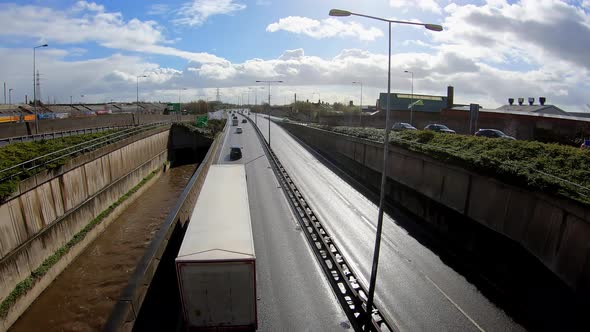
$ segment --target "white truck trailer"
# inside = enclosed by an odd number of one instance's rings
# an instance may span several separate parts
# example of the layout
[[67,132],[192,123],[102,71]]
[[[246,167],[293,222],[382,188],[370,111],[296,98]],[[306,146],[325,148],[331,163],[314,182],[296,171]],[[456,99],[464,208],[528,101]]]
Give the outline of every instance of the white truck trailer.
[[177,257],[175,262],[184,318],[188,330],[219,328],[236,328],[242,330],[257,330],[257,322],[255,256],[250,215],[245,169],[243,165],[211,165],[198,198]]

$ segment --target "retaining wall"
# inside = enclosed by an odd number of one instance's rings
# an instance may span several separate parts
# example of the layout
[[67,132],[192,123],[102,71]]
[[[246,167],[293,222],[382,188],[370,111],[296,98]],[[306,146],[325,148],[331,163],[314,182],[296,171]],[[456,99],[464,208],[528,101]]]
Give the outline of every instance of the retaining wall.
[[143,257],[138,264],[133,274],[118,300],[103,330],[108,331],[132,331],[133,327],[142,307],[144,300],[155,274],[159,267],[163,257],[167,252],[174,260],[176,256],[184,234],[185,226],[189,221],[201,189],[210,167],[218,158],[229,123],[228,120],[225,130],[218,135],[211,145],[207,154],[191,178],[178,200],[176,205],[152,240]]
[[[532,254],[579,294],[590,295],[590,209],[571,201],[521,189],[485,176],[474,173],[462,168],[446,164],[421,154],[391,146],[389,152],[389,161],[386,173],[389,179],[386,190],[388,197],[419,217],[435,225],[452,225],[452,221],[442,220],[443,216],[436,213],[436,203],[447,207],[515,241]],[[382,144],[305,126],[289,123],[280,123],[284,128],[343,167],[346,172],[353,174],[375,190],[379,189],[383,154]]]
[[48,257],[65,244],[78,232],[100,213],[106,209],[150,173],[167,161],[168,157],[167,149],[169,137],[169,129],[158,129],[118,144],[98,150],[70,161],[56,171],[45,172],[23,182],[15,195],[0,207],[0,302],[4,299],[17,284],[24,279]]

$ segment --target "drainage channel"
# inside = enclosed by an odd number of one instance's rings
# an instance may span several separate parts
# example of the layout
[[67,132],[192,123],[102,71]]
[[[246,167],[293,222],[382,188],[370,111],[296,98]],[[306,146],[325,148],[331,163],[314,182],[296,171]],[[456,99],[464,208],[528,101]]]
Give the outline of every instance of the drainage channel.
[[335,294],[355,331],[398,331],[393,325],[388,322],[375,305],[369,318],[366,306],[367,296],[367,291],[360,283],[331,237],[309,205],[304,197],[266,141],[259,129],[251,119],[247,117],[254,128],[269,158],[272,168],[278,179],[290,205],[311,246],[312,250],[319,262]]

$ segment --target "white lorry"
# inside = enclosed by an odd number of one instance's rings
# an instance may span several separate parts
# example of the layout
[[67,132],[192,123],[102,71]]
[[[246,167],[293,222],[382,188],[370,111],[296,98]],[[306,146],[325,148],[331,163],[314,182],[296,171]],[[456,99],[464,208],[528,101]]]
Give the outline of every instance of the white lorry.
[[177,257],[175,261],[184,318],[188,330],[216,328],[237,328],[241,330],[256,330],[257,324],[255,256],[250,215],[245,169],[243,165],[211,165],[198,198]]

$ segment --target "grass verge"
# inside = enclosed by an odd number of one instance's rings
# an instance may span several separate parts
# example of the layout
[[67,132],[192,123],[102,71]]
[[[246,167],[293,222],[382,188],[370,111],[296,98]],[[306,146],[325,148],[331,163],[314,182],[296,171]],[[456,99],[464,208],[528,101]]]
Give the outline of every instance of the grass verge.
[[[0,171],[26,162],[38,157],[99,138],[112,134],[117,130],[110,130],[102,132],[77,135],[59,138],[29,142],[14,143],[0,148]],[[64,164],[69,159],[76,156],[72,155],[51,162],[42,166],[31,169],[27,169],[23,172],[17,175],[16,174],[24,170],[21,167],[0,173],[0,180],[11,176],[15,176],[0,182],[0,201],[3,201],[15,191],[20,181],[38,173],[46,169],[54,169]],[[35,161],[36,165],[40,165],[59,156],[57,154],[49,157],[41,158]],[[24,165],[27,168],[31,168],[34,164]]]
[[94,227],[102,222],[109,214],[143,186],[147,182],[155,176],[161,170],[158,168],[145,177],[140,182],[102,212],[89,223],[79,232],[72,237],[65,245],[61,247],[53,254],[44,260],[42,264],[35,269],[27,278],[17,284],[7,297],[0,303],[0,318],[5,318],[10,309],[19,298],[25,294],[35,285],[36,281],[43,277],[50,269],[77,244],[84,239],[87,235]]

